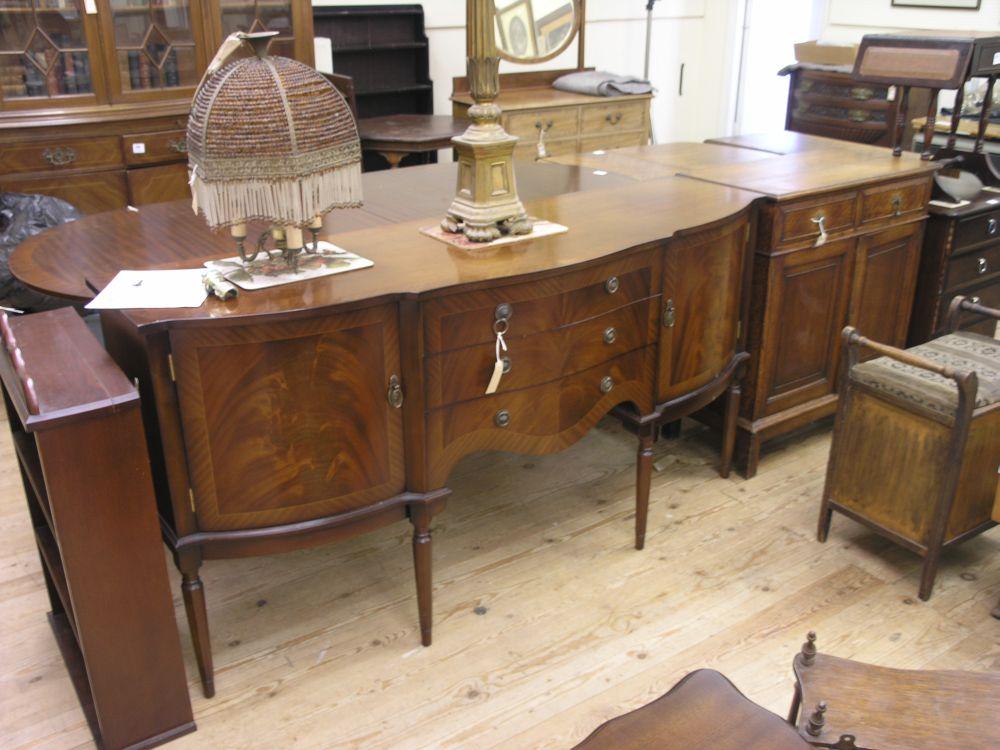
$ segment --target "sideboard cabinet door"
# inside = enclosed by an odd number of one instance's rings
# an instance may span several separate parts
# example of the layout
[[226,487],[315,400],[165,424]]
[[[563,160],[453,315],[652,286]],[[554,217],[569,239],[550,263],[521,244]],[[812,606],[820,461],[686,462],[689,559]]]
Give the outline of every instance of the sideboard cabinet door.
[[235,530],[306,521],[345,512],[394,496],[404,489],[401,409],[397,390],[390,394],[393,377],[399,377],[398,312],[394,304],[337,314],[324,313],[305,320],[225,327],[217,325],[175,329],[169,334],[197,525],[203,530]]
[[770,266],[764,326],[760,376],[764,387],[764,414],[769,415],[834,392],[840,335],[846,317],[855,239],[849,238],[806,249],[789,252],[773,259]]
[[750,220],[742,217],[722,227],[672,241],[665,252],[656,402],[661,404],[691,392],[710,382],[728,366],[736,352],[741,314],[741,294]]
[[895,227],[859,238],[855,261],[854,278],[848,323],[873,340],[899,347],[905,347],[921,249],[924,222]]

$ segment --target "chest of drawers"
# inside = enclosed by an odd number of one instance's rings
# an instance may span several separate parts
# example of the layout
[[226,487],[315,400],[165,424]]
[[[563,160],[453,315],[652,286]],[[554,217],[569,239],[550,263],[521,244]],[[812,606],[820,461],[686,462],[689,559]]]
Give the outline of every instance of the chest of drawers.
[[[911,347],[943,334],[949,303],[958,294],[978,299],[983,304],[994,308],[1000,304],[1000,194],[985,191],[969,205],[953,209],[932,205],[921,261],[918,283],[908,341]],[[991,320],[966,315],[961,328],[993,336],[995,325]]]
[[[533,159],[540,155],[557,156],[562,154],[643,145],[649,141],[651,95],[608,97],[581,95],[558,90],[551,85],[555,79],[572,70],[556,70],[501,75],[501,92],[496,102],[502,109],[501,124],[508,133],[521,139],[515,150],[516,158]],[[455,117],[465,117],[473,101],[468,91],[467,78],[455,78],[452,99]]]

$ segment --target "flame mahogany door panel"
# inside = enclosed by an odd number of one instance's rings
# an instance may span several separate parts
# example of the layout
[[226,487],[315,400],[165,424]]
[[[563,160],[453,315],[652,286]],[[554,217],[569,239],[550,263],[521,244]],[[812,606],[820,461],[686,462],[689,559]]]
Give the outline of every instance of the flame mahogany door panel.
[[400,493],[405,485],[401,409],[393,408],[387,397],[391,376],[400,374],[397,307],[391,303],[340,314],[319,314],[309,319],[262,325],[177,328],[170,335],[195,513],[201,530],[235,530],[287,524],[330,516],[370,505]]
[[743,284],[744,266],[749,230],[749,217],[743,216],[716,229],[673,241],[665,252],[656,404],[667,402],[701,388],[719,376],[737,355]]

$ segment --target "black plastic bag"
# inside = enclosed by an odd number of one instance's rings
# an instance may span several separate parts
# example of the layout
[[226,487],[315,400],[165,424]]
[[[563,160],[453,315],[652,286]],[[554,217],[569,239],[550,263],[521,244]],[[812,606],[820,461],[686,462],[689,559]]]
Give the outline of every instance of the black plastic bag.
[[67,302],[29,289],[15,279],[9,269],[9,257],[20,242],[48,228],[79,219],[80,214],[71,204],[60,199],[45,195],[12,193],[2,192],[0,196],[0,305],[31,311],[67,306]]

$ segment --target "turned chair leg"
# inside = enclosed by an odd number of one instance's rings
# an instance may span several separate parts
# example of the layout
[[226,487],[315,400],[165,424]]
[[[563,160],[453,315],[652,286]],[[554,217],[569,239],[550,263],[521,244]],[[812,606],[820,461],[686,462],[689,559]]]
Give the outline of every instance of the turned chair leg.
[[410,521],[413,526],[413,536],[412,541],[418,605],[418,612],[422,646],[430,646],[432,642],[432,543],[430,524],[433,514],[430,508],[425,505],[414,504],[409,506]]
[[648,510],[653,458],[653,449],[656,427],[642,427],[639,433],[639,445],[637,454],[636,475],[636,491],[635,548],[641,551],[644,547],[647,524]]
[[728,478],[732,465],[736,436],[736,424],[741,395],[741,388],[738,382],[733,382],[729,388],[726,401],[723,426],[723,432],[719,473],[722,478]]
[[177,564],[182,574],[182,591],[188,622],[205,697],[210,699],[215,693],[213,663],[205,597],[203,584],[198,574],[200,564],[199,560],[182,560]]

